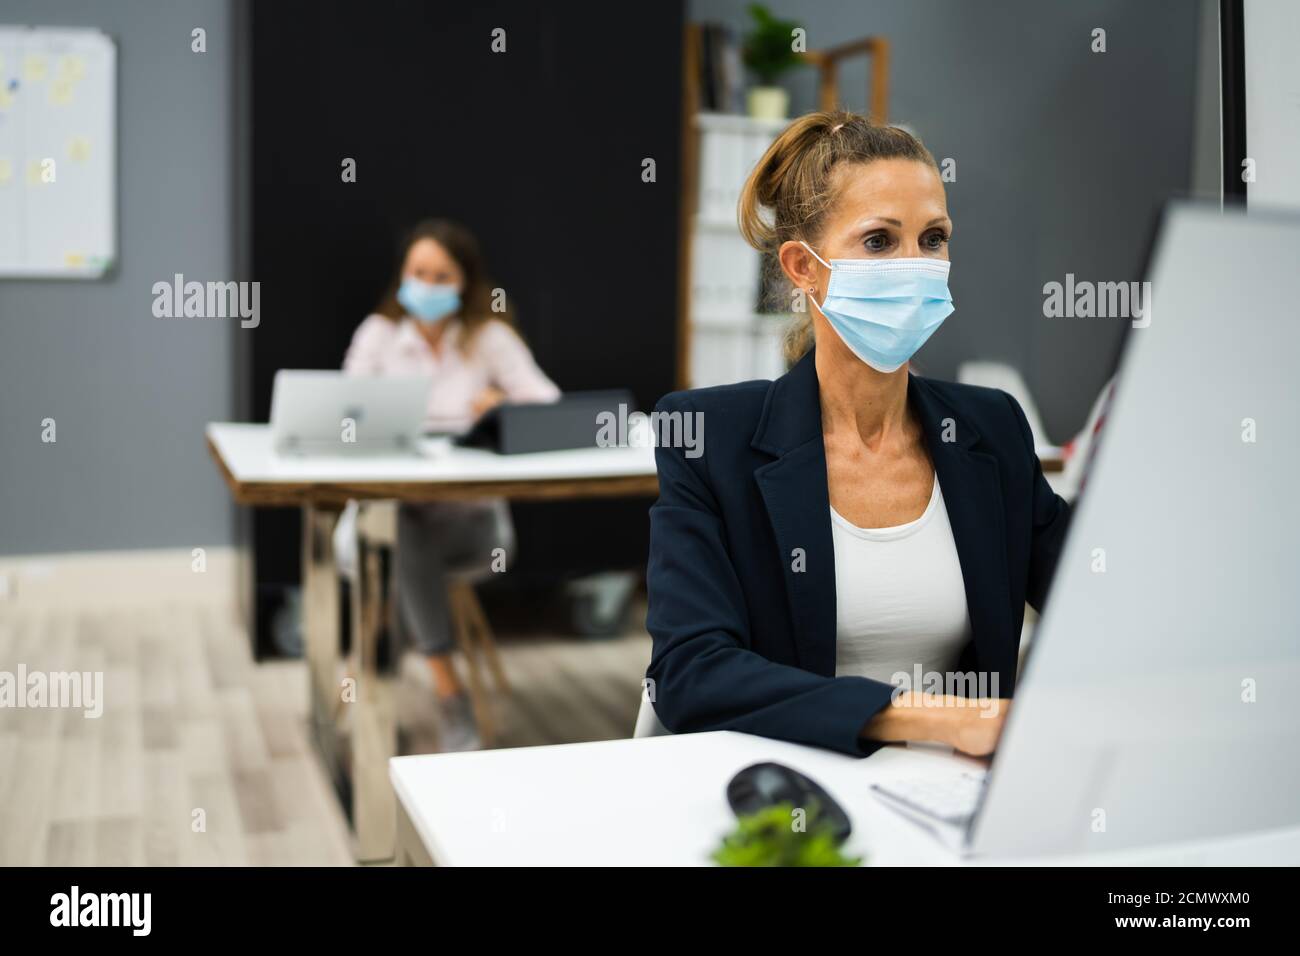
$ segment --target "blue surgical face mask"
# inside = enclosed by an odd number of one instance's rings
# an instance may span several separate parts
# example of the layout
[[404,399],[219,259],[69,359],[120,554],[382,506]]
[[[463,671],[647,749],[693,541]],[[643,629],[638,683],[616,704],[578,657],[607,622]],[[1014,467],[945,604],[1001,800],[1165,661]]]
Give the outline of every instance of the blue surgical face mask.
[[887,373],[895,371],[908,362],[954,309],[947,283],[950,266],[949,261],[926,258],[864,259],[835,259],[828,263],[806,244],[801,242],[807,250],[832,272],[822,304],[814,303],[847,346],[858,358],[876,370]]
[[425,322],[434,322],[458,310],[461,303],[459,292],[453,284],[431,284],[413,277],[407,277],[402,282],[397,294],[398,302],[412,315]]

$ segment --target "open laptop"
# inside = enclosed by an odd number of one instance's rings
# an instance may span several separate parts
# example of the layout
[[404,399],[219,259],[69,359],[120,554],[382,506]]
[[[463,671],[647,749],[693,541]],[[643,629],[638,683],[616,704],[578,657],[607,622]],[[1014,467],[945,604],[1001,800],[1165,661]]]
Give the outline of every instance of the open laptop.
[[996,757],[988,771],[955,772],[947,779],[892,781],[873,788],[883,801],[926,827],[963,854],[997,857],[1082,853],[1196,840],[1300,825],[1300,496],[1295,489],[1300,473],[1300,321],[1292,285],[1300,250],[1300,214],[1228,212],[1181,204],[1167,209],[1149,272],[1153,306],[1149,325],[1129,333],[1114,397]]
[[428,377],[398,377],[358,376],[336,371],[310,370],[279,370],[274,378],[271,408],[271,431],[274,450],[282,455],[420,455],[419,444],[431,381]]

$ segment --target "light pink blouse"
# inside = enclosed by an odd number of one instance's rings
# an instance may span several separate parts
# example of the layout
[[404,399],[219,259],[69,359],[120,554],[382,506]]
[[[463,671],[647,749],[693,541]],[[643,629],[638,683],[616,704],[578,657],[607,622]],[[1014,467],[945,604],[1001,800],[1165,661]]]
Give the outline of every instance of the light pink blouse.
[[487,387],[499,388],[510,402],[551,402],[560,398],[560,390],[539,368],[526,344],[510,327],[500,320],[491,320],[478,331],[467,354],[460,346],[463,328],[459,320],[452,318],[439,354],[434,353],[416,325],[416,320],[408,316],[395,321],[373,313],[358,326],[344,359],[343,371],[360,375],[428,375],[434,380],[428,398],[426,428],[438,431],[464,431],[475,419],[472,402]]

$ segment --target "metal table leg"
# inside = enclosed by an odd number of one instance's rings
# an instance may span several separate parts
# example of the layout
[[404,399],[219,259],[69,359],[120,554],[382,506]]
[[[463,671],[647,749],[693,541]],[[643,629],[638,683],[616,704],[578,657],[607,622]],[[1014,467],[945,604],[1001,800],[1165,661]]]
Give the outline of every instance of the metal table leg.
[[395,800],[387,774],[388,759],[396,754],[396,717],[392,675],[379,666],[382,596],[378,550],[365,534],[358,533],[358,570],[352,602],[353,659],[357,664],[349,675],[354,684],[347,687],[340,667],[339,584],[333,549],[333,532],[339,509],[309,504],[303,510],[302,590],[304,639],[309,676],[310,711],[313,735],[325,766],[353,826],[355,857],[363,863],[393,859],[395,842]]
[[338,626],[338,583],[333,551],[333,529],[338,510],[308,504],[302,508],[302,539],[301,574],[303,639],[308,670],[309,716],[313,732],[329,774],[337,783],[342,772],[336,728],[340,700],[339,671],[340,636]]
[[351,741],[353,822],[357,840],[358,860],[373,861],[392,859],[395,852],[396,830],[396,800],[388,775],[388,761],[397,753],[397,739],[394,684],[395,654],[390,652],[388,661],[381,664],[379,643],[382,632],[383,585],[379,549],[363,530],[358,532],[358,580],[352,608],[353,633],[357,651],[356,698],[353,708]]

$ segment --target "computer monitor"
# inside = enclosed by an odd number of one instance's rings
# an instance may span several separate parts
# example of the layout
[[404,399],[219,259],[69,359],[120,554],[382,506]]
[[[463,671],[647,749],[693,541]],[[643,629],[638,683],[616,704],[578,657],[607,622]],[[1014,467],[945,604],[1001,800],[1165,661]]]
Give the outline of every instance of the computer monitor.
[[1253,214],[1183,205],[1168,209],[1153,260],[1151,322],[1131,331],[1101,442],[1078,506],[971,835],[974,853],[998,856],[1085,852],[1205,838],[1300,825],[1300,496],[1295,487],[1300,471],[1300,326],[1292,280],[1300,254],[1300,216]]

